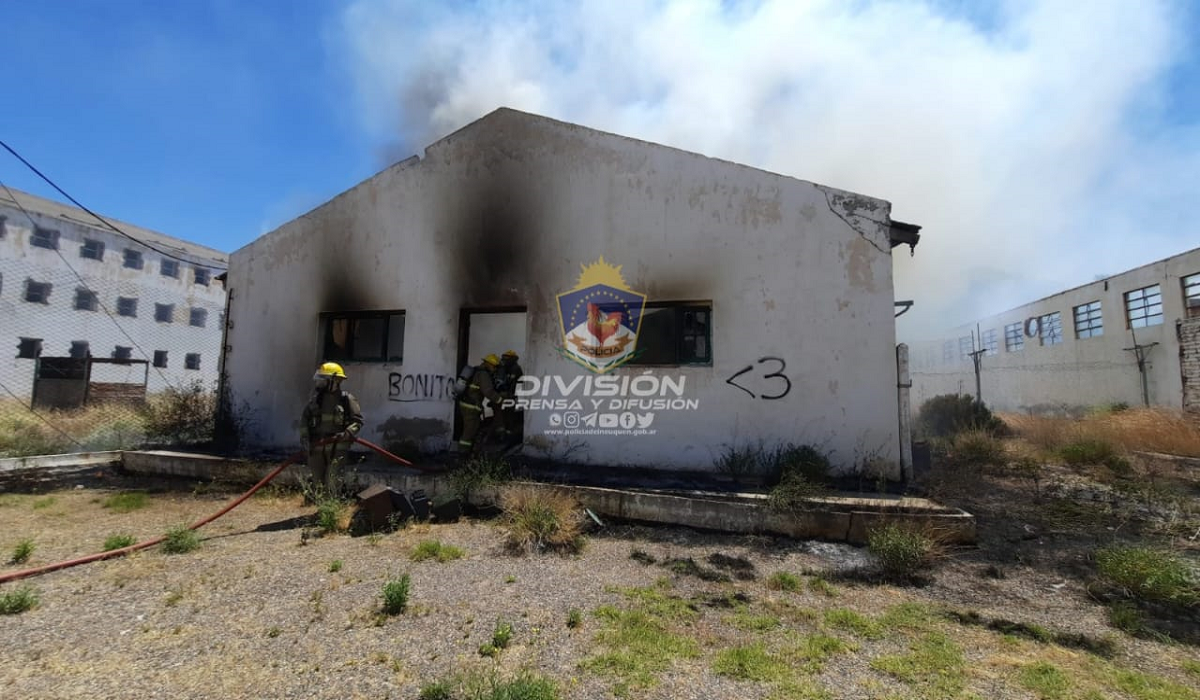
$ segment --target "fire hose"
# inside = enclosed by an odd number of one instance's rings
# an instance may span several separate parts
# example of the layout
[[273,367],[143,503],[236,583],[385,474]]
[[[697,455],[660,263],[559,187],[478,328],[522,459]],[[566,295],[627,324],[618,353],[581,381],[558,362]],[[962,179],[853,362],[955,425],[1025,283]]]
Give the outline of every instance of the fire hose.
[[[15,572],[0,574],[0,584],[93,562],[122,556],[160,544],[167,538],[163,535],[124,547],[82,557]],[[301,451],[291,455],[246,492],[217,512],[188,526],[189,530],[195,530],[221,517],[235,508],[276,477],[287,467],[306,457],[306,452]],[[424,467],[419,467],[373,443],[355,436],[352,440],[366,447],[394,462],[426,471],[431,471]],[[340,441],[336,438],[328,438],[312,444],[311,448]]]

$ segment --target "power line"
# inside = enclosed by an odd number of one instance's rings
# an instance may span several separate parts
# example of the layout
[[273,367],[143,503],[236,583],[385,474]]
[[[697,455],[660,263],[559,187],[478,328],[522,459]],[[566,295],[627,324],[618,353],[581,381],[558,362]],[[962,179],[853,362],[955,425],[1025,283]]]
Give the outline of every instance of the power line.
[[0,146],[2,146],[27,167],[57,191],[77,206],[117,233],[166,257],[200,267],[204,267],[213,270],[226,270],[224,266],[208,264],[181,257],[153,246],[125,232],[85,206],[60,187],[1,139]]
[[6,386],[0,381],[0,388],[24,407],[32,414],[51,428],[68,439],[78,447],[83,448],[83,444],[67,433],[56,426],[43,416],[36,411],[31,407],[25,406],[23,401]]
[[[110,319],[117,328],[142,355],[143,359],[150,360],[150,356],[123,327],[117,319],[100,299],[99,294],[90,288],[87,282],[83,277],[69,262],[56,246],[53,250],[64,264],[75,276],[87,291],[92,294],[98,305]],[[16,199],[12,192],[4,182],[0,180],[0,184],[30,221],[32,225],[36,227],[36,223],[32,216]],[[175,388],[174,384],[166,376],[159,367],[155,366],[155,370],[169,387]]]

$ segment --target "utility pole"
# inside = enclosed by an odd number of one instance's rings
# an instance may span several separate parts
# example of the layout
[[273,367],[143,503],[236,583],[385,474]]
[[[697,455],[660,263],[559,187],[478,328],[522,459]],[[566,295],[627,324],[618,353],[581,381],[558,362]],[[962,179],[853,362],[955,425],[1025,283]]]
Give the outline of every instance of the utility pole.
[[1155,342],[1145,345],[1138,343],[1135,329],[1131,322],[1130,329],[1133,342],[1133,347],[1123,349],[1126,351],[1130,351],[1134,352],[1138,369],[1140,374],[1143,403],[1146,408],[1150,406],[1148,387],[1148,381],[1146,369],[1147,360],[1146,355],[1147,351],[1159,343]]
[[[972,336],[973,346],[973,352],[970,353],[973,363],[975,375],[976,393],[976,399],[977,403],[982,404],[981,384],[981,367],[982,357],[986,351],[983,345],[981,333],[978,323],[976,331]],[[975,344],[976,337],[978,337],[978,348]]]

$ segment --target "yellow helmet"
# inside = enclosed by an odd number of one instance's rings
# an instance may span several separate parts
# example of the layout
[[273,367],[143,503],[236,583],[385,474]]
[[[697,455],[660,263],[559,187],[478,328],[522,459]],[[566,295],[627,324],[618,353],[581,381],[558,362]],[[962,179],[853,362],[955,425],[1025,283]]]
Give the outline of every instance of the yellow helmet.
[[341,365],[331,362],[327,362],[322,364],[315,374],[313,379],[328,378],[346,379],[346,375]]
[[494,354],[489,354],[483,358],[483,362],[490,365],[495,366],[499,366],[500,362],[499,358]]
[[504,358],[511,358],[515,360],[519,358],[518,353],[514,350],[511,349],[504,352],[502,356]]

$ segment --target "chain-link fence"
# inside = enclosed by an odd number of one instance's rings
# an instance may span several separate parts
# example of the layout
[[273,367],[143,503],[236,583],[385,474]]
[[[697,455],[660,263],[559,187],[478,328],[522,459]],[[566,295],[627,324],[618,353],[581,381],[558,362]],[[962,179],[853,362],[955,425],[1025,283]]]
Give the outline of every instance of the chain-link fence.
[[127,449],[150,445],[199,446],[213,441],[226,295],[221,277],[228,261],[223,253],[110,219],[101,220],[84,210],[0,186],[0,457]]

